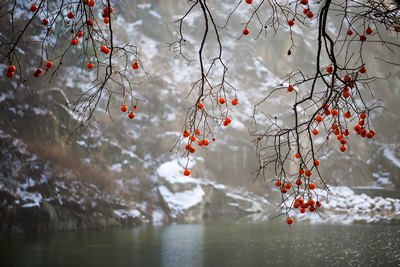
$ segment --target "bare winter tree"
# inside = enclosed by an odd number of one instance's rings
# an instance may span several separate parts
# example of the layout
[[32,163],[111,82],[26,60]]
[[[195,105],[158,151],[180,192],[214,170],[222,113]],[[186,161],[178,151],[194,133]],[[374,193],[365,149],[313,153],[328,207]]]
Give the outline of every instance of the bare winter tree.
[[[63,62],[71,56],[76,57],[76,62],[81,62],[88,72],[95,72],[91,85],[76,99],[70,104],[73,110],[78,114],[79,128],[86,128],[93,118],[93,114],[102,99],[109,99],[105,108],[108,112],[110,101],[115,94],[122,102],[121,109],[125,112],[129,112],[129,118],[135,117],[134,110],[140,100],[136,98],[134,93],[135,85],[129,77],[132,70],[137,71],[142,69],[136,45],[130,44],[120,44],[115,42],[113,29],[114,13],[114,7],[112,1],[97,1],[93,0],[77,1],[70,0],[66,1],[25,1],[11,0],[2,2],[0,8],[2,24],[0,44],[0,63],[7,68],[4,72],[8,78],[17,79],[15,90],[22,87],[30,91],[25,82],[31,79],[40,79],[43,74],[50,75],[50,82],[61,71]],[[21,60],[27,52],[20,48],[23,47],[32,46],[40,52],[34,50],[33,55],[38,58],[33,65],[25,66]]]
[[[227,80],[228,67],[223,57],[223,47],[220,38],[234,14],[245,8],[251,9],[251,13],[247,20],[243,22],[242,32],[238,34],[240,38],[252,35],[257,39],[270,34],[274,35],[283,29],[288,29],[291,45],[286,53],[289,57],[296,45],[293,33],[299,26],[306,30],[316,26],[317,34],[315,41],[315,67],[313,73],[305,72],[300,69],[294,69],[254,107],[251,135],[255,138],[258,156],[259,166],[256,176],[262,176],[266,180],[272,180],[282,193],[282,208],[289,224],[293,223],[293,219],[288,216],[290,211],[299,208],[301,213],[317,211],[321,205],[318,194],[313,190],[318,187],[329,194],[329,189],[319,171],[321,161],[318,159],[326,153],[326,146],[334,134],[340,152],[346,152],[349,146],[349,135],[353,132],[364,138],[374,138],[376,132],[370,127],[369,114],[381,104],[374,94],[373,82],[378,78],[368,74],[365,58],[364,46],[378,45],[396,55],[399,51],[399,43],[385,39],[386,32],[397,34],[400,30],[400,11],[398,3],[379,1],[355,1],[351,0],[337,1],[328,0],[312,2],[308,0],[292,1],[256,1],[250,0],[238,1],[235,7],[228,15],[223,25],[218,25],[215,21],[211,2],[204,0],[188,1],[189,7],[187,11],[177,22],[179,26],[179,40],[172,44],[180,56],[187,59],[184,52],[185,38],[182,28],[183,21],[193,12],[201,10],[204,29],[202,41],[198,50],[199,80],[193,84],[191,93],[196,94],[197,101],[188,111],[183,136],[179,141],[185,140],[188,160],[190,153],[195,152],[195,129],[202,136],[198,145],[203,148],[202,140],[213,134],[213,125],[221,125],[228,126],[230,122],[229,113],[232,106],[237,105],[236,91]],[[275,94],[282,94],[283,91],[294,95],[293,110],[288,124],[271,114],[265,113],[262,107]],[[205,54],[205,46],[215,44],[209,36],[215,36],[219,52],[213,57]],[[232,102],[226,101],[228,87],[234,91]],[[275,178],[266,178],[266,171],[269,167],[274,170]],[[316,136],[325,136],[325,141],[317,144],[314,141]],[[400,62],[395,61],[386,63],[398,67]],[[328,27],[333,17],[334,29]],[[215,73],[219,73],[219,80],[215,82]],[[207,56],[212,59],[207,62],[203,61]],[[191,171],[185,170],[184,174],[189,175]]]

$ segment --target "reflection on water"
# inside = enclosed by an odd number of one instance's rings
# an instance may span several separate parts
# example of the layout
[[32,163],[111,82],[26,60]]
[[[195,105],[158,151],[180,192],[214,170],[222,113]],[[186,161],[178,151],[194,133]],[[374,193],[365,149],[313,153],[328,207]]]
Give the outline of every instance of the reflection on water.
[[161,266],[192,266],[194,267],[203,266],[203,257],[204,251],[203,251],[205,231],[204,225],[172,225],[172,226],[163,228],[161,235]]
[[348,226],[334,225],[299,225],[289,228],[285,225],[272,223],[260,224],[220,224],[153,226],[143,226],[132,229],[119,229],[71,233],[54,234],[46,237],[25,237],[19,240],[4,241],[0,242],[0,266],[74,266],[160,266],[167,267],[194,266],[298,266],[400,266],[400,226],[380,225],[352,225]]

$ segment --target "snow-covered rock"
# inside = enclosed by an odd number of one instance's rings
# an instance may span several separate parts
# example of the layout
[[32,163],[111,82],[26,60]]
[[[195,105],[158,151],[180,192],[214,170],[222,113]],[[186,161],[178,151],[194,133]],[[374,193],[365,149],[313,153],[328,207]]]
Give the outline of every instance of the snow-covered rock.
[[374,223],[386,220],[399,220],[400,199],[386,198],[379,196],[375,197],[371,197],[363,193],[361,194],[357,194],[350,188],[343,186],[330,186],[331,195],[325,196],[319,192],[319,200],[322,204],[322,208],[318,209],[316,213],[312,213],[308,212],[304,214],[299,214],[297,211],[293,212],[293,216],[297,216],[301,220],[307,220],[313,223],[322,223],[324,222],[346,224],[353,223]]
[[[175,159],[164,163],[157,169],[158,181],[159,185],[158,190],[160,197],[173,221],[184,222],[199,222],[207,218],[230,217],[242,217],[267,210],[270,206],[266,199],[255,195],[243,190],[237,190],[208,180],[204,178],[198,179],[190,177],[186,177],[182,175],[183,167],[179,160]],[[197,160],[190,161],[190,169],[196,169]]]

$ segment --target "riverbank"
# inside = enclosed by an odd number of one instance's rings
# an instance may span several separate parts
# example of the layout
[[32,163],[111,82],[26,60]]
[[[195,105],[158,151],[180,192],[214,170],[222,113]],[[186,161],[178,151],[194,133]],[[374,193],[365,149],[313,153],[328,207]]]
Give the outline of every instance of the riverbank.
[[[264,198],[242,190],[234,190],[210,181],[190,178],[178,179],[171,177],[163,177],[163,181],[159,186],[159,196],[164,206],[163,210],[156,211],[151,215],[136,209],[129,210],[122,206],[106,204],[96,206],[88,209],[74,203],[50,203],[42,200],[36,205],[26,205],[26,204],[10,206],[0,212],[0,238],[16,234],[35,234],[64,231],[78,231],[92,229],[121,228],[150,224],[163,225],[175,222],[184,223],[200,223],[212,221],[232,222],[261,222],[267,224],[277,222],[285,224],[285,209],[275,213],[268,201],[268,195]],[[380,196],[371,197],[363,193],[358,195],[348,187],[341,186],[339,187],[330,187],[331,193],[328,197],[324,196],[319,192],[322,207],[315,212],[302,214],[298,211],[289,211],[289,215],[295,218],[296,223],[317,224],[400,224],[400,199],[385,198]],[[3,191],[2,198],[6,196]],[[288,203],[294,200],[288,199]],[[187,201],[188,197],[192,201]]]

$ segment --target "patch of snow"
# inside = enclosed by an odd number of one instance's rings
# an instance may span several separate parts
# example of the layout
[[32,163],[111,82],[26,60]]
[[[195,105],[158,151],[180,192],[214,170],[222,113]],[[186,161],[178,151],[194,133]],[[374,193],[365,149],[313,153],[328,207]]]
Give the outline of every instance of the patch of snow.
[[168,112],[165,119],[166,121],[170,121],[171,122],[176,120],[177,119],[176,114],[177,113],[172,112]]
[[389,202],[383,198],[379,197],[375,198],[378,200],[375,203],[375,208],[384,208],[386,206],[390,205],[390,202]]
[[7,133],[0,129],[0,138],[3,139],[11,138],[11,136]]
[[86,147],[87,147],[87,145],[85,141],[81,140],[77,140],[76,143],[81,146]]
[[126,26],[124,26],[126,30],[126,32],[135,32],[136,28],[137,28],[142,25],[143,25],[143,20],[138,20],[132,23],[127,23],[127,21],[124,25]]
[[394,208],[396,212],[400,212],[400,202],[398,199],[394,204]]
[[119,210],[114,210],[113,212],[118,216],[121,218],[125,219],[126,218],[137,218],[142,214],[136,209],[128,210],[128,211],[121,209]]
[[225,190],[227,187],[225,185],[221,184],[215,184],[214,182],[213,186],[217,189],[221,190]]
[[[323,192],[319,190],[315,190],[319,197],[319,199],[322,203],[323,209],[319,213],[320,217],[313,214],[296,214],[300,220],[306,219],[313,223],[330,222],[345,224],[352,223],[358,221],[363,221],[367,223],[376,222],[393,218],[397,214],[395,213],[400,207],[400,200],[391,198],[375,197],[373,198],[363,193],[359,195],[354,193],[354,191],[345,186],[328,186],[334,195],[323,196]],[[367,188],[365,187],[356,187],[359,188]],[[288,202],[293,201],[291,198]]]
[[[185,163],[187,163],[182,160],[174,159],[174,160],[161,164],[159,168],[157,170],[158,176],[163,177],[167,180],[171,182],[181,182],[183,183],[196,181],[198,181],[192,178],[183,176],[182,172],[185,167]],[[188,168],[192,168],[195,164],[195,160],[191,160],[193,161],[189,161]],[[195,159],[198,160],[203,160],[203,159],[199,157]]]
[[152,5],[151,3],[141,3],[143,4],[138,4],[137,6],[138,8],[143,10],[145,9],[149,9],[153,6]]
[[40,180],[40,184],[47,184],[50,178],[49,174],[45,173],[43,175],[42,173]]
[[81,159],[82,162],[88,164],[92,163],[91,162],[91,159],[89,158],[85,158]]
[[124,186],[123,179],[118,179],[114,180],[115,183],[122,188]]
[[34,206],[40,207],[40,203],[42,200],[42,195],[39,193],[33,193],[24,191],[20,191],[18,195],[22,198],[24,202],[28,202],[24,204],[23,203],[22,207],[36,207]]
[[375,172],[371,174],[373,175],[372,176],[375,178],[379,178],[383,176],[383,177],[387,177],[390,176],[390,173],[386,172]]
[[32,162],[37,160],[38,158],[36,154],[32,154],[30,158],[27,159],[28,162]]
[[63,204],[62,198],[60,194],[57,194],[57,199],[60,205],[64,205]]
[[172,193],[167,187],[163,186],[159,186],[159,191],[168,206],[174,215],[180,214],[202,202],[203,198],[205,194],[201,186],[197,184],[193,190],[188,190],[176,193]]
[[19,139],[14,139],[12,142],[13,146],[17,148],[19,153],[27,155],[28,154],[29,154],[27,150],[27,147],[23,141]]
[[136,154],[135,154],[131,151],[124,149],[123,150],[122,148],[121,153],[127,155],[131,158],[133,159],[138,158]]
[[372,205],[368,202],[364,202],[362,198],[361,200],[360,198],[361,202],[355,204],[353,208],[354,210],[359,211],[357,210],[363,211],[364,209],[364,211],[369,209],[371,206]]
[[40,207],[40,204],[35,202],[30,202],[32,203],[27,203],[22,205],[23,208],[38,207]]
[[152,165],[153,167],[153,156],[150,154],[146,154],[144,158],[143,167],[146,169],[151,167]]
[[8,95],[3,93],[3,94],[0,95],[0,103],[6,100],[9,96]]
[[244,201],[250,201],[248,202],[252,201],[240,195],[232,193],[226,193],[226,195],[234,199]]
[[21,183],[20,186],[23,190],[26,190],[27,188],[35,186],[36,183],[35,180],[34,180],[30,177],[29,176],[28,181],[27,179],[25,183]]
[[384,187],[376,186],[359,186],[355,187],[352,188],[356,189],[369,189],[380,190],[384,189]]
[[[72,196],[74,197],[70,197],[66,200],[68,200],[68,202],[76,203],[80,205],[83,205],[85,203],[86,199],[82,198],[78,198],[77,196]],[[84,209],[85,207],[83,206],[82,208]]]
[[150,10],[149,13],[151,15],[155,17],[156,18],[161,20],[162,18],[162,17],[159,13],[154,10]]
[[338,197],[342,197],[344,198],[349,197],[353,195],[354,195],[354,191],[349,188],[350,187],[344,186],[334,186],[329,188],[333,195]]
[[[25,50],[21,49],[20,47],[16,47],[16,51],[17,50],[19,54],[24,55],[26,54]],[[16,17],[20,18],[23,16],[20,14],[17,13],[19,12],[15,12],[14,15]],[[25,9],[21,9],[22,13],[25,14],[27,13],[23,10]]]
[[109,166],[109,170],[116,172],[121,172],[122,170],[122,165],[121,163],[117,163],[115,164],[110,167]]
[[95,191],[99,193],[100,191],[98,187],[94,184],[90,183],[92,184],[87,185],[89,186],[95,190]]
[[[232,201],[233,205],[241,206],[240,203],[249,203],[245,204],[247,212],[258,212],[262,210],[261,203],[268,204],[268,201],[263,198],[259,198],[245,192],[237,191],[230,189],[228,190],[226,186],[204,179],[198,179],[187,177],[182,175],[182,170],[185,163],[177,159],[175,159],[161,165],[157,170],[157,174],[173,188],[177,184],[185,184],[188,186],[180,187],[176,187],[181,189],[184,188],[183,191],[176,191],[166,186],[162,185],[157,188],[160,195],[170,209],[172,215],[176,215],[184,213],[187,210],[203,202],[205,194],[203,190],[203,186],[211,186],[217,189],[224,190],[227,195]],[[191,164],[195,164],[195,162],[204,160],[203,158],[199,157],[190,162]]]
[[393,148],[388,146],[384,148],[384,156],[393,163],[396,167],[400,168],[400,159],[399,159],[395,156],[395,152]]
[[[362,221],[367,223],[378,222],[382,220],[389,220],[396,217],[396,213],[400,208],[400,199],[377,197],[371,197],[363,193],[359,195],[354,193],[354,191],[345,186],[328,186],[333,194],[326,195],[319,189],[314,190],[318,196],[323,208],[318,212],[318,216],[313,213],[307,213],[303,214],[293,212],[292,214],[300,220],[307,220],[312,223],[331,223],[350,224],[358,221]],[[289,198],[287,201],[288,205],[292,204],[294,198]]]
[[35,108],[32,108],[33,112],[37,115],[46,115],[47,113],[47,111],[42,108],[37,107],[33,107]]
[[65,190],[66,189],[68,189],[68,187],[66,186],[64,181],[55,181],[55,185]]

